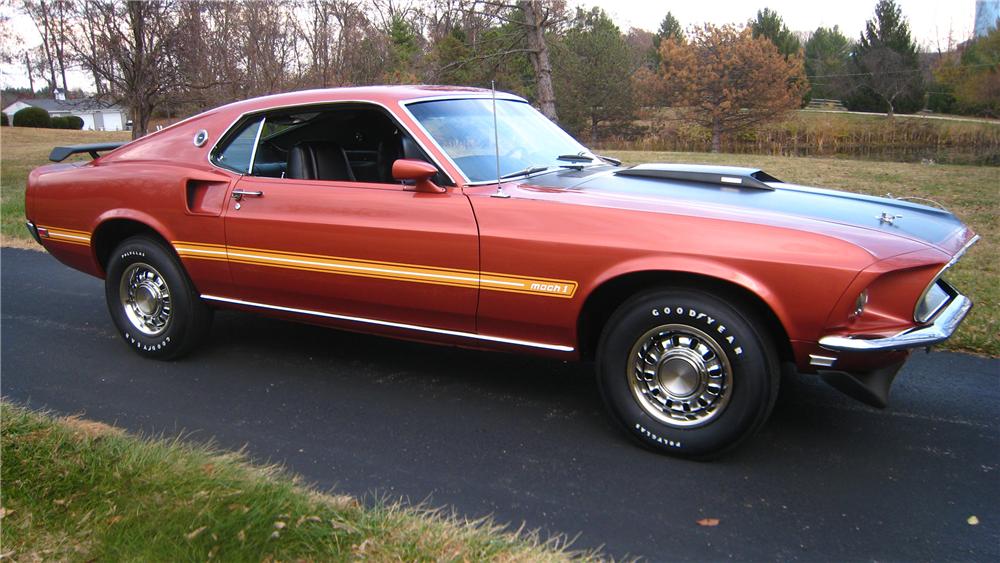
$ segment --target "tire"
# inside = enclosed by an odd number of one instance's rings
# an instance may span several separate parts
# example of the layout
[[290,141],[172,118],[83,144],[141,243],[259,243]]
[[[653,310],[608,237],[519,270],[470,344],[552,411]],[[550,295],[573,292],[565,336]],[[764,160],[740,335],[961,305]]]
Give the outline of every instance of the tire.
[[113,252],[109,260],[105,282],[106,298],[111,318],[128,346],[142,357],[160,360],[175,359],[189,352],[205,338],[211,325],[213,312],[200,298],[175,255],[160,242],[145,236],[136,236],[123,241]]
[[677,289],[647,292],[637,295],[618,308],[606,324],[599,343],[597,362],[599,387],[605,403],[613,418],[634,438],[647,447],[659,452],[679,457],[706,459],[721,455],[752,435],[767,420],[777,396],[780,378],[780,365],[771,339],[748,314],[736,306],[711,295],[692,290]]

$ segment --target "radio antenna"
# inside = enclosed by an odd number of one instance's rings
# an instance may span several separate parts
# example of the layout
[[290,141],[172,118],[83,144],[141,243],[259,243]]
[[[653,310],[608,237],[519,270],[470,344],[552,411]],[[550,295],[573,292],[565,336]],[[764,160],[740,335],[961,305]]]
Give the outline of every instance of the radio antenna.
[[491,79],[491,93],[493,118],[495,147],[496,171],[497,191],[490,197],[501,198],[509,198],[510,196],[504,192],[501,183],[500,154],[498,136],[498,126],[496,106],[496,98],[495,81]]

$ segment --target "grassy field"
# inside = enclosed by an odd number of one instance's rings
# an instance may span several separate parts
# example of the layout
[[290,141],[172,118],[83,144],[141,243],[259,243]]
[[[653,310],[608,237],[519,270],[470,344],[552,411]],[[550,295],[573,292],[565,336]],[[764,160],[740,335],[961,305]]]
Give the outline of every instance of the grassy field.
[[[974,228],[983,238],[948,276],[952,281],[975,300],[976,306],[958,334],[943,346],[950,349],[1000,355],[1000,276],[998,270],[1000,252],[1000,167],[939,165],[863,161],[836,159],[695,153],[676,153],[637,151],[607,151],[630,163],[664,161],[758,166],[786,181],[878,195],[915,196],[931,198],[946,206]],[[11,128],[0,128],[0,175],[2,210],[2,230],[4,245],[34,245],[24,228],[23,191],[27,175],[31,168],[45,163],[50,149],[57,144],[92,142],[107,140],[126,140],[129,134]]]
[[385,504],[367,508],[352,497],[324,494],[305,487],[276,468],[249,464],[241,454],[214,452],[208,448],[183,444],[180,440],[154,440],[138,438],[113,427],[77,418],[52,418],[3,402],[1,421],[3,506],[0,510],[0,558],[18,561],[204,561],[208,560],[283,561],[375,560],[380,561],[535,561],[598,560],[594,553],[571,553],[559,539],[542,542],[533,534],[504,532],[486,520],[467,522],[438,512]]

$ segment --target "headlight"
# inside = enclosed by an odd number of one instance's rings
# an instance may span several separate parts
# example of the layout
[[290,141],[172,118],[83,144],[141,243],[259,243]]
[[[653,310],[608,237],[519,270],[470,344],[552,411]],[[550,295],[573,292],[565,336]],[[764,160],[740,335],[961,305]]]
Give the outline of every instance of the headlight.
[[914,319],[920,323],[924,323],[931,319],[950,299],[952,296],[944,282],[940,280],[936,280],[936,282],[926,290],[922,297],[918,302],[914,314]]
[[965,253],[969,248],[979,240],[981,236],[977,235],[969,240],[938,273],[925,290],[918,301],[914,310],[914,320],[919,323],[925,323],[935,315],[957,292],[941,279],[945,272],[953,266]]

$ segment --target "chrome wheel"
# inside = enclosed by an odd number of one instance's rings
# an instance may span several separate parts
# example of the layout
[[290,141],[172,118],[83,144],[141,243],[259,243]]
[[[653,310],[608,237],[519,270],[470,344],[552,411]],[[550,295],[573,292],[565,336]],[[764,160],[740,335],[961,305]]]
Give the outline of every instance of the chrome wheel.
[[156,336],[165,331],[171,318],[172,308],[170,290],[163,277],[156,269],[145,263],[138,262],[129,265],[121,277],[119,289],[119,296],[125,315],[132,325],[146,336]]
[[637,340],[630,353],[626,376],[633,396],[645,412],[664,424],[677,427],[694,427],[709,423],[725,409],[732,393],[732,371],[728,358],[718,344],[707,334],[691,326],[676,324],[658,326],[649,331]]

